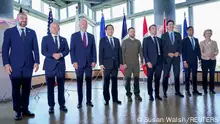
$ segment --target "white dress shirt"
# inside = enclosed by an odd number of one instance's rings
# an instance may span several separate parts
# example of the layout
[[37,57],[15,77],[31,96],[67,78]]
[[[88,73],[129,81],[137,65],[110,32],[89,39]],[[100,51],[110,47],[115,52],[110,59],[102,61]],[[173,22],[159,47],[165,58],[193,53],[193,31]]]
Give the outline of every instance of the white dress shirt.
[[110,44],[111,44],[111,40],[112,38],[113,47],[115,47],[114,40],[114,38],[109,36],[107,36]]
[[81,32],[83,31],[80,31],[82,40],[83,42],[83,38],[84,34],[85,33],[86,37],[86,46],[88,46],[88,36],[87,32]]
[[[188,36],[191,42],[191,44],[192,42],[194,47],[195,47],[195,41],[194,37]],[[195,48],[193,48],[193,49],[194,49]]]
[[24,29],[25,37],[26,35],[26,27],[21,27],[18,25],[17,24],[17,29],[19,33],[20,37],[22,33],[22,29]]
[[56,43],[55,40],[55,36],[57,36],[57,40],[58,50],[60,47],[60,40],[59,35],[56,35],[52,34],[52,35],[54,42],[55,43]]

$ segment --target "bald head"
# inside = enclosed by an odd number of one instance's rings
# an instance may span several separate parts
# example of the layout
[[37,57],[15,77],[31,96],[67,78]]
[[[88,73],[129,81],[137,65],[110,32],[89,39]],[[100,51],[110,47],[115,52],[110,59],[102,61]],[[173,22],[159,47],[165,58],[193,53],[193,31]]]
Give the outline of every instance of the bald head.
[[18,14],[17,15],[17,19],[19,26],[24,27],[26,27],[27,23],[27,15],[24,13],[20,13]]
[[54,35],[58,35],[59,29],[59,25],[58,24],[53,22],[52,24],[51,22],[50,28],[50,32]]
[[81,31],[86,32],[88,24],[87,20],[84,18],[80,20],[80,27]]

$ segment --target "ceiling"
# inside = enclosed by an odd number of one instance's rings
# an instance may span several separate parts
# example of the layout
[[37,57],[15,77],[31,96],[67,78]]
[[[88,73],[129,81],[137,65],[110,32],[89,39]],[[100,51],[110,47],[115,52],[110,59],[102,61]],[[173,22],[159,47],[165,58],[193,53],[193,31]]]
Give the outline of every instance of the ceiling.
[[[84,4],[85,4],[93,9],[106,8],[114,4],[121,3],[119,2],[123,2],[126,0],[84,0]],[[73,4],[79,3],[82,0],[42,0],[48,3],[49,4],[57,6],[61,8],[65,7],[70,4],[70,5]]]

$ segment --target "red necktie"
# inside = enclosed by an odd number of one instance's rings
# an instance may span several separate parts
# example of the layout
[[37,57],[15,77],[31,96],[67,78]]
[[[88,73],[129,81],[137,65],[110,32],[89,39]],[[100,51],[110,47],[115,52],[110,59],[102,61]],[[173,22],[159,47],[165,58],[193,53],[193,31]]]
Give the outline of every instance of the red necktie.
[[84,47],[87,47],[86,42],[86,33],[84,33],[83,37],[83,41]]

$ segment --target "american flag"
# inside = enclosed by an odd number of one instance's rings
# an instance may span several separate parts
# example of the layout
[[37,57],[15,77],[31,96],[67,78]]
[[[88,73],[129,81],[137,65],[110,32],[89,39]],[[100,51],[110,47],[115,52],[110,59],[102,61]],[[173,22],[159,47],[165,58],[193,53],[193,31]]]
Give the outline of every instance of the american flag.
[[50,8],[48,19],[48,23],[47,32],[48,35],[51,34],[50,31],[50,25],[53,21],[52,9]]

